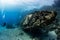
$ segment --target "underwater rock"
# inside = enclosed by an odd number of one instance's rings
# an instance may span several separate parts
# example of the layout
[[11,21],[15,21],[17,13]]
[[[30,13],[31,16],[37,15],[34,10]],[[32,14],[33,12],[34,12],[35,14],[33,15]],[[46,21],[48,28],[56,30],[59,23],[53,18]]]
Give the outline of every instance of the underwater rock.
[[6,26],[6,22],[5,22],[1,24],[2,27]]
[[[22,28],[24,31],[29,33],[33,35],[34,36],[36,36],[40,34],[41,33],[42,35],[41,31],[43,30],[46,32],[48,32],[49,29],[50,31],[50,27],[47,26],[53,23],[53,21],[55,21],[57,14],[55,11],[35,11],[35,12],[30,14],[26,16],[22,24],[23,27]],[[46,31],[44,30],[48,30]]]
[[10,29],[17,28],[18,25],[16,24],[11,24],[4,22],[0,25],[3,27],[7,27],[5,28]]
[[19,33],[19,35],[24,35],[24,33]]
[[11,24],[7,24],[6,27],[7,29],[11,29],[16,28]]

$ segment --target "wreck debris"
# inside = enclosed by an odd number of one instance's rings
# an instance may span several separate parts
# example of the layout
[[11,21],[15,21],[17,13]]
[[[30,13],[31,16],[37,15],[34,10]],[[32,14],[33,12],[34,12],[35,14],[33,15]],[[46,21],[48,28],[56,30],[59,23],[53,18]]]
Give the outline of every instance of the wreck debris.
[[[43,35],[43,32],[48,32],[48,30],[50,30],[50,27],[48,27],[49,24],[52,24],[54,20],[55,21],[57,14],[55,11],[36,11],[32,14],[32,13],[26,16],[22,24],[23,27],[22,28],[25,32],[27,32],[33,35],[33,37],[41,34]],[[41,32],[42,30],[43,32]],[[44,31],[43,30],[44,30]]]
[[27,15],[23,23],[23,26],[25,26],[24,29],[27,28],[25,29],[29,28],[34,27],[36,26],[38,28],[37,26],[42,27],[40,26],[42,25],[46,25],[44,26],[48,25],[54,21],[57,14],[53,11],[49,12],[50,11],[42,11],[40,12],[36,12],[33,14],[31,14]]

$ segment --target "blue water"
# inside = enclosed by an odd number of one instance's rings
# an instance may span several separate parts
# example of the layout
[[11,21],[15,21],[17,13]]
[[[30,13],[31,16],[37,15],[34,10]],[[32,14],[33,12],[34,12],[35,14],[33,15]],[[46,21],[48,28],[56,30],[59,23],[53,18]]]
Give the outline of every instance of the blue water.
[[[27,11],[29,14],[30,11],[35,9],[39,9],[44,6],[52,6],[54,4],[54,0],[45,0],[47,1],[41,0],[35,0],[37,1],[33,0],[29,0],[23,1],[25,0],[21,1],[19,0],[18,2],[17,0],[14,2],[18,3],[14,5],[12,3],[10,4],[11,3],[7,4],[9,3],[3,4],[1,4],[0,7],[0,24],[3,24],[5,22],[11,24],[17,23],[18,22],[22,20],[20,19],[24,17],[23,16],[27,14]],[[2,17],[5,15],[5,18]],[[3,10],[3,15],[2,13]]]
[[[14,2],[10,2],[10,1],[9,2],[7,0],[4,0],[2,2],[4,2],[7,1],[6,3],[3,3],[1,4],[1,0],[0,0],[0,33],[2,33],[2,35],[0,34],[0,38],[1,40],[10,40],[11,39],[11,40],[17,40],[19,38],[20,39],[20,36],[17,37],[15,37],[18,34],[18,30],[20,34],[22,32],[21,29],[19,30],[18,29],[7,29],[5,24],[5,26],[2,26],[5,23],[13,25],[13,24],[18,24],[19,22],[21,22],[24,17],[31,12],[35,11],[35,10],[54,10],[57,11],[58,16],[56,17],[60,19],[60,9],[58,7],[53,7],[53,5],[55,5],[55,0],[13,0]],[[54,34],[56,32],[52,31],[52,32],[49,32],[49,36],[52,39],[54,37],[55,38],[56,36],[54,36]],[[29,40],[28,36],[26,34],[24,36],[21,36],[22,39],[21,40],[23,39],[26,40],[26,39]],[[44,37],[43,40],[47,40],[48,39],[48,37]],[[14,3],[13,5],[12,3]],[[8,37],[7,35],[9,35]],[[17,4],[16,3],[17,3]],[[17,26],[18,27],[18,26]],[[7,35],[6,34],[7,34]],[[10,36],[11,36],[11,37]],[[17,39],[16,38],[17,38]]]
[[[37,10],[46,10],[44,9],[49,10],[52,9],[48,7],[53,7],[54,3],[55,4],[54,0],[45,0],[47,1],[43,0],[35,0],[37,1],[33,0],[29,0],[23,1],[25,0],[21,1],[23,0],[19,1],[21,0],[17,1],[16,0],[17,4],[11,5],[13,4],[0,4],[0,25],[3,25],[5,23],[13,25],[13,24],[17,24],[22,21],[22,20],[25,16],[25,15],[29,14],[29,13],[34,11]],[[1,1],[2,0],[0,0],[0,1]],[[45,7],[46,7],[46,8],[45,9]],[[54,9],[55,9],[55,8],[54,7]]]

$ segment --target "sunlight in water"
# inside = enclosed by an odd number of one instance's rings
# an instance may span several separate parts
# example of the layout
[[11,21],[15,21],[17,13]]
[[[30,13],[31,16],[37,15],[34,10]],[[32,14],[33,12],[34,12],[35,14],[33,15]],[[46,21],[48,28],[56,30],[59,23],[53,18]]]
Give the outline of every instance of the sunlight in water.
[[10,4],[11,6],[13,3],[13,6],[16,2],[16,0],[1,0],[1,3],[4,5]]
[[[52,6],[54,4],[54,0],[0,0],[0,7],[1,13],[0,13],[2,16],[3,21],[4,19],[8,18],[6,15],[7,13],[9,16],[10,13],[6,11],[13,10],[11,11],[17,11],[14,9],[18,9],[16,10],[19,11],[19,15],[21,11],[22,12],[29,11],[35,9],[39,9],[44,6]],[[23,15],[23,14],[24,13],[20,14]],[[21,16],[18,17],[21,18]],[[17,13],[18,15],[18,11]],[[10,10],[8,10],[8,9],[9,9]],[[10,19],[11,18],[9,18],[9,19]],[[16,12],[15,12],[15,13],[16,13]]]

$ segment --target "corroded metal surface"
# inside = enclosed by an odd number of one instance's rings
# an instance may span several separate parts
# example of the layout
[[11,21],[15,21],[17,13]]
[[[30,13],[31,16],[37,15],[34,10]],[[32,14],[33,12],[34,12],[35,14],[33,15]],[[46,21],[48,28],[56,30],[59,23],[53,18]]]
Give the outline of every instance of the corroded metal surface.
[[[59,30],[57,31],[57,36],[59,37],[57,39],[60,40],[60,26],[59,27],[57,23],[55,24],[55,21],[56,21],[56,16],[57,16],[57,13],[55,11],[35,11],[33,14],[32,13],[26,16],[23,22],[23,24],[22,25],[24,26],[22,27],[24,29],[25,32],[31,33],[33,36],[39,35],[40,34],[41,37],[41,33],[43,35],[44,32],[47,33],[45,31],[46,28],[48,30],[51,31],[51,30],[56,30],[56,29]],[[47,26],[51,24],[55,26]],[[44,32],[40,30],[44,29]],[[54,22],[54,23],[53,22]],[[53,24],[52,23],[53,23]],[[40,32],[39,32],[40,31]],[[40,39],[39,39],[40,40]]]
[[[30,28],[45,28],[45,27],[42,26],[46,26],[52,23],[54,21],[57,14],[56,14],[56,12],[53,11],[35,11],[33,14],[30,14],[25,17],[25,20],[24,20],[23,25],[24,27],[23,27],[24,29],[30,29]],[[46,28],[47,28],[47,27]]]

